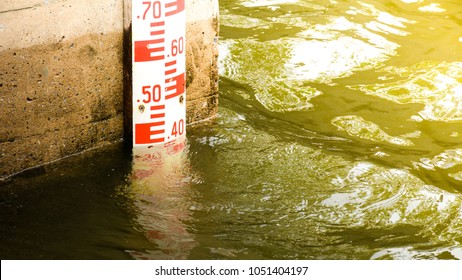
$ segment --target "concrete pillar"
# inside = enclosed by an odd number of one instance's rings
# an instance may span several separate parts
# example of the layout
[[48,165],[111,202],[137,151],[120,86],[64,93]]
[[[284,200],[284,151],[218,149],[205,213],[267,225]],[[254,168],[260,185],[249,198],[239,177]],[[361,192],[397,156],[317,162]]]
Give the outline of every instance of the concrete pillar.
[[[121,140],[123,136],[124,110],[124,85],[128,79],[129,65],[124,66],[124,55],[128,50],[127,42],[129,19],[124,14],[131,0],[108,0],[104,1],[82,0],[0,0],[0,107],[0,182],[13,174],[58,160],[65,157]],[[187,123],[194,124],[215,115],[217,110],[218,88],[217,54],[218,10],[217,0],[186,0],[187,14]],[[125,89],[125,98],[130,96]]]

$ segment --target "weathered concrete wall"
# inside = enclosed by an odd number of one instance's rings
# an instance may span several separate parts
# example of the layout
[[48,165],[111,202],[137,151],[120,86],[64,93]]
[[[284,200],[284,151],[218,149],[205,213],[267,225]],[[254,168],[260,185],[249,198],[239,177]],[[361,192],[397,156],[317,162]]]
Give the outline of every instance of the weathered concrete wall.
[[31,0],[9,1],[1,0],[0,5],[0,81],[1,122],[0,133],[0,178],[19,171],[59,159],[63,157],[119,140],[122,136],[123,113],[122,108],[122,29],[122,0],[95,1],[87,0],[35,1]]
[[[0,0],[0,105],[0,180],[23,170],[55,161],[70,155],[118,141],[123,137],[124,101],[124,82],[123,70],[124,6],[129,0],[107,0],[103,1],[85,0]],[[216,114],[217,96],[216,52],[206,53],[213,48],[218,28],[218,22],[206,18],[214,13],[210,7],[216,0],[195,1],[189,0],[187,4],[188,15],[188,36],[188,121],[196,122]],[[193,32],[194,38],[189,37]]]

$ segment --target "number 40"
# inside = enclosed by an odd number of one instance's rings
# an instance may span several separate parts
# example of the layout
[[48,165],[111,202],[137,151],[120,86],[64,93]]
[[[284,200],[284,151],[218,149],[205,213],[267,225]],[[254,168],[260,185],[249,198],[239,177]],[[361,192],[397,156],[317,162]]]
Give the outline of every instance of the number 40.
[[182,119],[177,122],[174,122],[172,130],[171,135],[175,137],[183,135],[185,131],[185,123],[183,119]]

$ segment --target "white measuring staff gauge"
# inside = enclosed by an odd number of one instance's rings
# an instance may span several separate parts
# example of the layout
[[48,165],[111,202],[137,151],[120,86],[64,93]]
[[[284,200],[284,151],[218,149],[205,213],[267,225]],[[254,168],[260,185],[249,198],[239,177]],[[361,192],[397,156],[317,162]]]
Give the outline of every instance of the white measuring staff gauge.
[[186,130],[186,92],[185,88],[186,42],[185,34],[186,28],[186,21],[185,0],[168,0],[154,1],[132,0],[132,59],[133,71],[132,75],[133,85],[133,146],[141,146],[184,141]]

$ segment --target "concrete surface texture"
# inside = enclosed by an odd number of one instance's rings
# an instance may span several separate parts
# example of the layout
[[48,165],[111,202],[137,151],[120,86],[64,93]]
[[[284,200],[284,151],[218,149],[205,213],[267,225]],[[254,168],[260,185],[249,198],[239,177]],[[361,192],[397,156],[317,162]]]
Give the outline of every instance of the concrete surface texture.
[[218,0],[193,0],[186,3],[187,13],[186,46],[187,54],[186,61],[187,105],[187,124],[192,124],[206,120],[217,113],[218,109],[218,44],[219,20],[219,13]]
[[[123,138],[124,106],[123,46],[124,38],[124,6],[128,0],[107,0],[103,1],[83,0],[0,0],[0,105],[0,181],[4,181],[12,175],[71,155],[119,141]],[[186,5],[188,11],[187,52],[188,119],[190,123],[209,118],[216,113],[218,92],[216,40],[218,29],[216,0],[195,1],[187,0]]]

